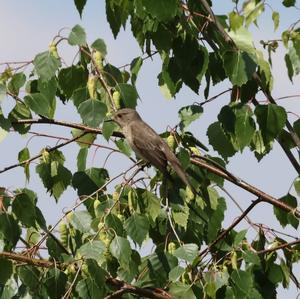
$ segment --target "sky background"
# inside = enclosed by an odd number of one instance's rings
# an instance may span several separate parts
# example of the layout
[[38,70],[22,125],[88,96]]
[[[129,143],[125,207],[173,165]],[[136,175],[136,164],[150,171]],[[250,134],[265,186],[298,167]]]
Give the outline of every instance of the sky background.
[[[126,31],[122,30],[115,41],[106,20],[104,1],[88,0],[81,20],[72,1],[1,0],[0,21],[0,62],[32,60],[35,55],[48,49],[49,43],[61,28],[70,28],[78,23],[85,28],[89,44],[98,38],[104,39],[108,50],[107,61],[116,66],[120,66],[130,62],[136,57],[141,55],[141,51],[131,34],[129,25]],[[147,122],[158,132],[162,132],[169,126],[174,127],[178,122],[178,111],[180,107],[204,100],[203,95],[204,84],[197,95],[184,87],[174,100],[165,100],[157,84],[157,76],[162,65],[158,56],[152,60],[145,61],[138,77],[137,87],[140,98],[137,109],[143,118]],[[251,152],[247,150],[231,158],[228,168],[234,175],[276,197],[285,196],[297,174],[294,170],[278,144],[274,144],[274,150],[259,163]],[[57,204],[46,193],[41,182],[34,173],[34,162],[31,167],[31,182],[26,185],[23,169],[19,168],[1,174],[1,185],[13,190],[25,186],[37,192],[39,196],[39,205],[46,216],[48,224],[53,224],[59,219],[64,208],[71,207],[76,199],[74,191],[69,187]],[[34,138],[29,140],[30,134],[24,137],[17,134],[9,134],[0,144],[0,169],[17,162],[18,152],[28,144],[32,156],[37,154],[42,147],[55,145],[57,141],[46,138]],[[280,12],[280,29],[274,34],[270,7],[265,8],[267,13],[258,22],[259,28],[251,27],[255,43],[259,47],[259,39],[279,39],[281,30],[299,19],[299,10],[291,9],[282,9],[280,0],[269,1],[273,9]],[[280,47],[273,60],[274,89],[272,93],[275,98],[299,93],[300,80],[299,75],[292,85],[288,79],[283,57],[284,51]],[[207,127],[216,120],[218,111],[229,101],[228,93],[204,107],[204,112],[200,119],[191,125],[191,131],[208,147],[208,140],[206,134]],[[272,207],[266,204],[262,204],[249,214],[253,222],[263,223],[279,230],[283,230],[273,215]],[[224,186],[244,209],[255,199],[252,195],[228,183]],[[57,106],[55,119],[76,122],[81,122],[71,103],[65,106],[61,104]],[[108,165],[111,176],[118,174],[133,163],[119,155],[114,155]],[[64,137],[70,137],[70,130],[66,128],[43,126],[33,126],[31,131],[43,132]],[[300,113],[299,97],[279,102],[288,110],[295,114],[288,114],[291,122],[295,121]],[[76,157],[79,149],[78,145],[70,145],[63,150],[67,158],[66,166],[76,172]],[[87,166],[101,167],[108,151],[99,150],[95,153],[91,148]],[[58,47],[59,53],[69,65],[74,57],[76,50],[65,43]],[[227,198],[228,209],[224,223],[227,227],[240,213],[236,206]],[[232,1],[215,1],[214,11],[219,14],[228,12],[233,6]],[[278,298],[288,296],[295,299],[298,293],[293,284],[288,291],[280,288]],[[210,97],[230,87],[229,82],[225,82],[210,90]],[[6,99],[0,103],[6,115],[12,108],[15,102],[11,99]],[[293,228],[289,227],[285,230],[296,236],[298,234]],[[99,136],[96,142],[106,145],[108,143]],[[244,221],[237,229],[249,227]],[[249,236],[255,236],[255,232],[249,228]],[[209,146],[211,155],[216,153]],[[65,29],[64,34],[68,36],[69,30]],[[296,271],[300,275],[299,264]]]

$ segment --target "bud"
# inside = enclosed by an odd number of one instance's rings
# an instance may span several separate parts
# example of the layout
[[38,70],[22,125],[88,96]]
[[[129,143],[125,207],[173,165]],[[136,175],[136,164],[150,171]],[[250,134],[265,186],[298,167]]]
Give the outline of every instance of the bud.
[[88,79],[87,86],[90,98],[93,99],[97,98],[96,97],[96,87],[97,77],[93,75],[90,75]]

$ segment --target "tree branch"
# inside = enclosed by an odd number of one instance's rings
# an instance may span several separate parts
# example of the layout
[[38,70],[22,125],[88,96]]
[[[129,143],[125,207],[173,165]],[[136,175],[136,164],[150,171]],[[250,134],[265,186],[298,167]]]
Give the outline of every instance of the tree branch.
[[268,194],[264,192],[242,180],[234,177],[233,175],[229,176],[221,167],[218,168],[204,161],[200,161],[201,157],[197,156],[196,158],[191,158],[191,162],[194,164],[206,169],[211,172],[227,180],[249,192],[255,195],[260,198],[261,198],[261,200],[279,208],[287,212],[293,212],[296,217],[300,218],[300,211],[282,202]]
[[155,299],[176,299],[164,290],[160,288],[142,288],[131,285],[117,279],[111,277],[106,280],[107,283],[119,289],[119,293],[118,291],[110,295],[105,297],[104,299],[120,298],[120,294],[129,293],[138,295],[140,297],[144,296],[143,297]]
[[[39,158],[42,157],[43,153],[36,155],[31,158],[21,162],[4,168],[5,169],[0,170],[0,174],[17,167],[22,166],[28,164],[34,160]],[[47,149],[47,152],[51,152],[67,145],[79,139],[86,134],[87,134],[87,132],[83,132],[83,133],[76,137],[58,145],[51,148]]]
[[[118,298],[117,295],[128,293],[136,294],[136,295],[154,299],[176,299],[164,290],[160,288],[142,288],[134,286],[125,282],[112,277],[106,278],[106,283],[123,291],[120,292],[116,292],[112,294],[105,297],[105,299]],[[56,268],[63,269],[68,265],[64,263],[53,262],[48,260],[42,259],[36,259],[25,256],[23,254],[10,252],[0,252],[0,257],[17,262],[23,263],[29,265],[46,268]]]
[[248,213],[259,203],[263,200],[260,198],[259,198],[252,202],[252,203],[241,215],[241,216],[236,219],[228,228],[220,233],[217,238],[202,251],[199,255],[200,257],[205,254],[215,245],[221,240],[225,238],[228,233],[245,218]]
[[[265,202],[269,203],[287,212],[293,212],[296,217],[300,218],[300,211],[295,209],[262,191],[257,188],[238,178],[219,166],[214,166],[209,163],[202,161],[203,159],[208,160],[204,157],[194,155],[191,159],[191,162],[194,164],[204,168],[213,173],[229,181],[260,198]],[[91,128],[84,125],[73,123],[48,119],[30,119],[26,120],[18,120],[13,123],[20,124],[51,124],[80,129],[85,131],[85,133],[91,133],[102,134],[102,130],[99,128]],[[119,137],[123,138],[125,136],[120,132],[114,132],[112,136]]]
[[275,247],[262,250],[258,251],[255,252],[258,254],[262,254],[275,251],[286,248],[287,247],[291,247],[289,246],[300,244],[300,239],[297,239],[297,240],[290,242],[281,244],[281,245]]

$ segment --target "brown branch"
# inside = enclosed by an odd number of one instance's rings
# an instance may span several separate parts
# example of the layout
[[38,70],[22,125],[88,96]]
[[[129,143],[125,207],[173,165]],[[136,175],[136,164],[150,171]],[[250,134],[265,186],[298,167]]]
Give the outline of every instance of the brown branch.
[[228,233],[245,218],[250,211],[259,203],[263,201],[261,200],[263,199],[259,198],[252,202],[252,203],[241,215],[241,216],[236,219],[228,228],[218,235],[216,239],[203,250],[199,255],[200,257],[205,254],[215,245],[221,240],[225,238]]
[[[191,158],[191,162],[194,164],[204,168],[225,179],[233,183],[247,191],[259,197],[264,201],[269,203],[279,208],[288,212],[294,212],[296,217],[300,218],[300,211],[295,209],[273,197],[253,186],[229,173],[228,171],[220,167],[213,166],[211,164],[201,160],[203,158],[197,155],[196,158]],[[29,119],[27,120],[20,120],[13,122],[16,124],[51,124],[58,125],[85,130],[86,133],[91,133],[102,134],[102,130],[99,128],[91,128],[84,125],[48,119]],[[112,136],[119,137],[124,137],[121,132],[114,132]]]
[[175,298],[164,290],[160,288],[142,288],[131,285],[117,279],[110,277],[111,278],[107,278],[106,282],[111,285],[118,288],[119,290],[110,295],[106,296],[104,299],[120,298],[121,293],[122,294],[129,293],[137,295],[140,297],[144,296],[143,297],[155,299],[175,299]]
[[[41,157],[42,157],[43,153],[36,155],[31,158],[26,160],[19,163],[14,164],[4,168],[5,169],[0,170],[0,174],[12,169],[18,167],[28,164],[33,161]],[[83,133],[76,137],[58,145],[51,148],[47,149],[47,152],[51,152],[67,145],[79,139],[84,135],[88,133],[87,132],[83,132]]]
[[[100,128],[93,128],[80,124],[73,123],[69,122],[54,120],[52,119],[42,118],[40,119],[23,119],[17,120],[12,122],[12,124],[49,124],[58,125],[66,127],[79,129],[84,131],[88,133],[102,134],[102,129]],[[118,137],[124,137],[122,133],[118,132],[114,132],[113,136]]]
[[294,245],[300,244],[300,239],[297,239],[297,240],[290,242],[281,244],[281,245],[275,247],[262,250],[258,251],[255,252],[258,254],[262,254],[275,251],[286,248],[287,247]]
[[218,168],[204,161],[200,161],[201,157],[196,156],[198,157],[196,158],[191,158],[191,162],[194,164],[206,169],[211,172],[227,180],[249,192],[255,195],[261,199],[261,200],[279,208],[287,212],[293,212],[296,217],[300,218],[300,211],[282,202],[268,194],[264,192],[242,180],[234,177],[234,175],[230,176],[220,167]]
[[23,263],[34,266],[39,267],[48,268],[59,267],[57,268],[62,268],[66,265],[56,262],[54,264],[54,262],[43,259],[37,259],[26,256],[22,254],[10,252],[0,252],[0,257],[3,258],[17,262]]
[[[175,299],[175,298],[162,289],[158,288],[142,288],[134,286],[120,280],[110,277],[106,279],[106,283],[111,285],[121,290],[125,290],[121,293],[130,293],[149,298],[158,299]],[[0,257],[17,262],[38,267],[49,268],[57,268],[61,269],[66,268],[67,264],[49,261],[44,259],[36,259],[25,256],[19,253],[7,252],[0,252]],[[113,295],[117,293],[116,292],[106,297],[106,299],[115,298],[121,298]]]
[[206,0],[199,0],[199,1],[208,14],[211,20],[211,24],[213,24],[221,35],[226,43],[230,45],[232,48],[237,49],[237,47],[232,39],[224,29],[223,27],[215,16],[210,6]]

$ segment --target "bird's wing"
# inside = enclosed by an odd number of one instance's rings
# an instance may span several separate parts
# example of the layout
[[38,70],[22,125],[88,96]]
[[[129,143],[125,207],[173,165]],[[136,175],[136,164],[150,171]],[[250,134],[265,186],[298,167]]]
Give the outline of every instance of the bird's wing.
[[134,149],[137,153],[139,155],[144,159],[149,162],[154,166],[164,173],[166,172],[167,159],[161,145],[163,141],[159,135],[150,127],[146,123],[140,122],[142,123],[131,126],[131,132],[133,137],[132,141]]

